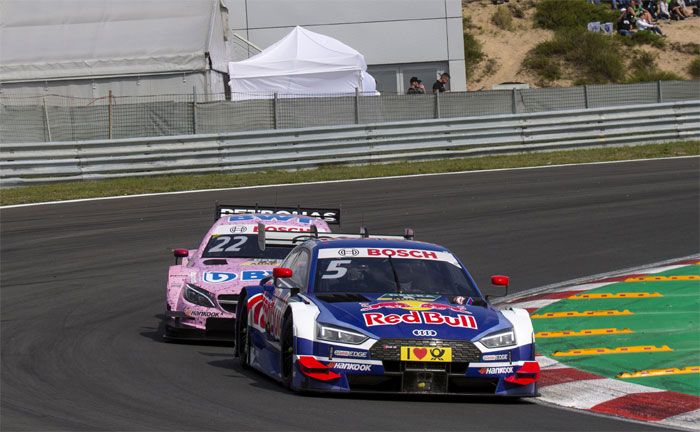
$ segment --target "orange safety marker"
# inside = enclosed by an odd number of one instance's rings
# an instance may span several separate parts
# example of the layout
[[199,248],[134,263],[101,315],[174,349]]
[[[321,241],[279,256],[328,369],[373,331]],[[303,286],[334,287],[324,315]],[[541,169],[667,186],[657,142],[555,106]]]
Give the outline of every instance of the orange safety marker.
[[619,293],[595,293],[574,295],[566,298],[570,300],[593,299],[607,299],[630,298],[642,298],[659,297],[663,297],[663,295],[657,292],[653,293],[643,292],[623,292]]
[[585,311],[581,312],[575,311],[557,312],[553,312],[541,314],[537,314],[531,315],[530,319],[558,318],[576,317],[599,316],[633,315],[634,313],[628,310],[618,311],[620,310],[599,310],[595,311]]
[[652,369],[643,370],[631,372],[623,372],[619,373],[616,377],[622,379],[647,377],[668,375],[689,374],[696,373],[700,374],[700,366],[689,366],[691,367],[677,368]]
[[535,333],[535,338],[548,338],[565,337],[588,336],[612,334],[629,334],[635,332],[627,328],[620,329],[614,328],[604,328],[602,329],[589,329],[577,331],[559,331],[539,332]]
[[650,282],[673,281],[687,281],[700,280],[700,275],[680,275],[676,276],[646,276],[625,278],[624,282]]
[[665,345],[660,347],[652,346],[632,346],[612,348],[613,349],[605,348],[595,348],[573,349],[566,351],[555,351],[552,355],[556,357],[575,356],[593,355],[618,354],[648,352],[657,352],[674,351],[669,346]]

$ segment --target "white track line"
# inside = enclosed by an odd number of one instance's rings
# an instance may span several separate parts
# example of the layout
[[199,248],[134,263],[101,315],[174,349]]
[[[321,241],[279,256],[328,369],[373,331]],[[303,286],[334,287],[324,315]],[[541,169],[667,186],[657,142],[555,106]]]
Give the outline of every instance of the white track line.
[[354,179],[320,181],[300,183],[291,183],[248,186],[181,191],[152,193],[91,198],[46,202],[0,206],[0,209],[5,209],[34,206],[84,202],[103,200],[134,198],[167,195],[237,190],[242,190],[281,187],[311,185],[384,180],[425,177],[430,176],[455,175],[491,172],[513,171],[580,166],[603,165],[621,163],[628,163],[667,160],[698,158],[699,156],[679,156],[675,157],[639,159],[616,161],[610,161],[594,162],[574,164],[563,164],[539,166],[479,170],[442,173],[431,173]]

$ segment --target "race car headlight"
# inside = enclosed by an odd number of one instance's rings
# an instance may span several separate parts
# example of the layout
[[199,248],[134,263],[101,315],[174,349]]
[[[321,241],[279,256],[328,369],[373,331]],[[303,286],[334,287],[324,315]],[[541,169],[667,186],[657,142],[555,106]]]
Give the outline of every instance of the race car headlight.
[[350,344],[360,344],[367,340],[368,336],[352,331],[320,324],[317,324],[316,328],[317,332],[317,339],[330,342],[336,342]]
[[485,347],[490,348],[498,348],[512,346],[516,344],[516,340],[515,337],[513,329],[501,332],[483,337],[479,340]]
[[192,284],[187,284],[184,293],[184,298],[189,302],[198,305],[208,307],[216,307],[212,298],[212,294],[202,288]]

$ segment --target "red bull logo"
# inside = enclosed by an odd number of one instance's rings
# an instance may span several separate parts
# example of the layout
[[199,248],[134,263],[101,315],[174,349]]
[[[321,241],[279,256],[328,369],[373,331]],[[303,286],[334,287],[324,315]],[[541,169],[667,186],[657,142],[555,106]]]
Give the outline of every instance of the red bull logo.
[[365,325],[369,327],[374,326],[388,325],[407,324],[447,325],[451,327],[477,329],[477,324],[475,318],[470,315],[459,314],[456,316],[450,316],[444,315],[439,312],[419,311],[412,311],[406,314],[384,314],[380,312],[374,313],[363,313]]

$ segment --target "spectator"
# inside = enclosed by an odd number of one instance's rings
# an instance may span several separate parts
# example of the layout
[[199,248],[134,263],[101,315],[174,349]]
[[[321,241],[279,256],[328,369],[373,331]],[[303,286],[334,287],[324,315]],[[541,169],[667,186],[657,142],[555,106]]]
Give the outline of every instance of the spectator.
[[666,0],[659,0],[657,3],[656,16],[658,20],[663,19],[667,21],[670,21],[671,16],[669,11],[668,4]]
[[647,21],[643,15],[642,17],[638,17],[636,21],[636,25],[639,30],[648,30],[663,36],[663,34],[659,26],[652,22]]
[[435,93],[441,92],[439,93],[445,92],[445,84],[449,83],[450,78],[449,74],[445,72],[441,74],[440,78],[433,84],[432,88],[432,92]]
[[633,33],[633,27],[632,27],[636,20],[633,10],[630,6],[627,9],[623,8],[621,10],[621,14],[617,21],[618,33],[623,36],[631,36]]
[[671,11],[671,18],[678,20],[683,20],[693,15],[690,9],[686,7],[686,4],[684,0],[672,0],[669,6]]
[[410,80],[410,85],[406,93],[409,94],[425,94],[425,88],[421,80],[420,80],[416,77],[411,77]]

